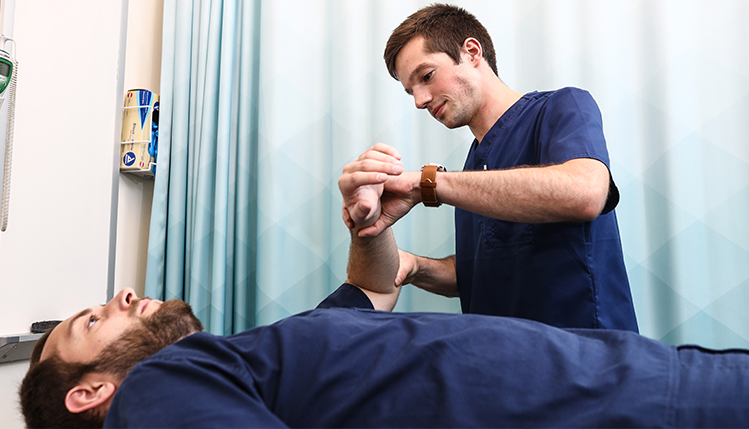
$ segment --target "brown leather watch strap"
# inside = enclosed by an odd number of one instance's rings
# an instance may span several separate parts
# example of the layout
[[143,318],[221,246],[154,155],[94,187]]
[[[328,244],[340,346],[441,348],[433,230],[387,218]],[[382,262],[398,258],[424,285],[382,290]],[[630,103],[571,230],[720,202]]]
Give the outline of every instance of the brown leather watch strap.
[[437,195],[436,185],[436,175],[437,171],[447,171],[444,167],[438,164],[427,164],[422,167],[422,173],[420,185],[423,204],[428,207],[439,207],[441,204]]

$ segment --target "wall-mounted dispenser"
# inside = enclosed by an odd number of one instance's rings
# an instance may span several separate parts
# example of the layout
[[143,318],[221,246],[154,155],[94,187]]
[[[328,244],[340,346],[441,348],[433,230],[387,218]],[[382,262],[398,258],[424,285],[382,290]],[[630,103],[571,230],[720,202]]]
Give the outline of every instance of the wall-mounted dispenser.
[[120,171],[134,174],[148,178],[153,178],[156,171],[158,141],[159,95],[144,89],[130,89],[125,96],[125,105],[123,109],[123,121],[121,141]]
[[4,143],[4,156],[1,187],[0,212],[0,232],[6,231],[8,223],[10,196],[10,186],[12,159],[16,89],[18,70],[18,65],[15,58],[15,40],[0,34],[0,107],[7,103],[7,122]]

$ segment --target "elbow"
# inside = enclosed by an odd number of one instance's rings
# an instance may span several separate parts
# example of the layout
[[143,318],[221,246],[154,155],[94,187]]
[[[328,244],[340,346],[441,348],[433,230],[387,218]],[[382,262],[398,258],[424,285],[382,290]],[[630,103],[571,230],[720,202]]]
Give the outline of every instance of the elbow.
[[608,186],[589,186],[584,188],[585,191],[579,194],[571,210],[572,216],[575,220],[582,222],[590,222],[596,220],[601,214],[606,204],[606,200],[608,197]]
[[606,165],[598,160],[584,158],[571,160],[561,165],[572,180],[568,183],[572,186],[566,190],[573,196],[569,201],[568,214],[572,220],[586,222],[595,220],[603,211],[607,203],[611,181],[611,175]]
[[603,205],[591,204],[586,204],[579,209],[577,213],[577,217],[579,221],[586,222],[594,221],[602,212]]
[[584,222],[594,221],[602,212],[605,206],[608,196],[608,187],[604,190],[591,188],[578,200],[573,210],[576,220]]

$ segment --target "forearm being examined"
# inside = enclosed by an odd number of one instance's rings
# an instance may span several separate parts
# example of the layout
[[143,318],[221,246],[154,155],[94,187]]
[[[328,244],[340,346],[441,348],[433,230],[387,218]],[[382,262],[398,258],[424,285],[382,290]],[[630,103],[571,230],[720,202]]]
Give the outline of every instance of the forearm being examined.
[[397,301],[400,289],[393,284],[399,267],[399,259],[396,244],[391,230],[388,228],[376,237],[358,237],[356,228],[351,230],[351,242],[349,254],[348,272],[348,282],[360,288],[370,298],[376,310],[391,311]]

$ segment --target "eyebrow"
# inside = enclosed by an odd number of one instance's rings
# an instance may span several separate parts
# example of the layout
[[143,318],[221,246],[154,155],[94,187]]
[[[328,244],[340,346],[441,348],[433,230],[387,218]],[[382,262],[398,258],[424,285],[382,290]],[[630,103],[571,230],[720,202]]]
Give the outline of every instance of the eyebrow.
[[81,311],[71,318],[70,322],[68,326],[68,337],[72,336],[73,332],[73,328],[76,321],[82,317],[86,316],[92,312],[91,308],[86,309]]

